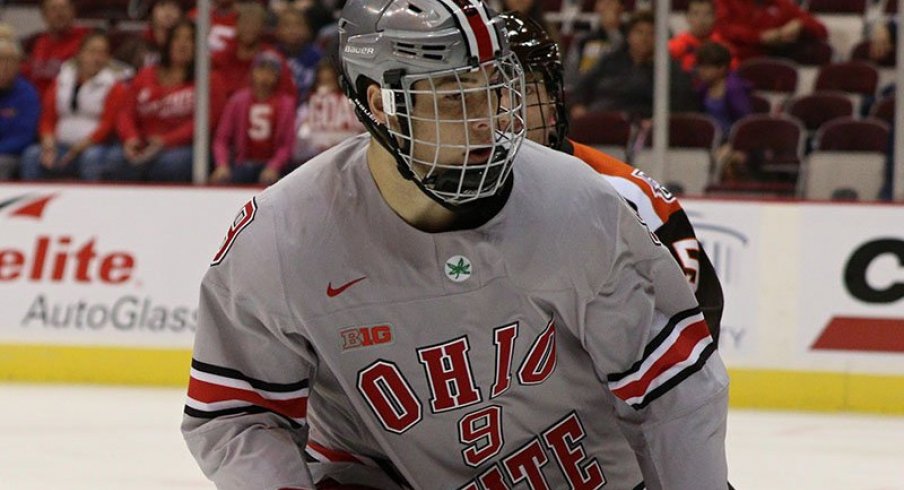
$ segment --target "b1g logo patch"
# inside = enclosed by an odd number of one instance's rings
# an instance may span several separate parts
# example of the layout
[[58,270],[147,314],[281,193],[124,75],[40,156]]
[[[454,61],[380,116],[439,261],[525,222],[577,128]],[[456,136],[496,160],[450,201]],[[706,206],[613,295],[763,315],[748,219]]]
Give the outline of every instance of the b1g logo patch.
[[340,338],[340,343],[342,351],[391,343],[393,339],[392,334],[391,326],[387,324],[382,325],[347,328],[339,332]]
[[228,230],[219,249],[213,258],[210,266],[215,266],[220,264],[227,254],[239,233],[253,221],[257,210],[256,200],[253,198],[249,202],[245,204],[236,216],[232,224]]

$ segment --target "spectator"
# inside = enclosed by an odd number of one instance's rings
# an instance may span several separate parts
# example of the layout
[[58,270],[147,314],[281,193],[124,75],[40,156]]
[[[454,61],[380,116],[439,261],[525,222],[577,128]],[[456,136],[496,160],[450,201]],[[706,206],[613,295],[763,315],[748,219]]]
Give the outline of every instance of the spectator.
[[158,0],[152,7],[149,18],[149,24],[144,33],[129,40],[116,48],[114,57],[129,64],[136,70],[158,63],[168,32],[185,16],[179,0]]
[[213,147],[216,168],[211,177],[213,183],[260,183],[268,186],[278,180],[284,167],[291,157],[294,139],[295,115],[294,98],[277,90],[283,66],[281,58],[274,52],[265,51],[256,56],[253,63],[251,86],[240,90],[230,98],[218,127]]
[[731,69],[731,54],[725,46],[718,42],[708,41],[697,50],[697,74],[701,83],[698,90],[704,111],[718,121],[723,137],[727,137],[732,126],[735,122],[752,112],[750,97],[752,86]]
[[601,58],[619,48],[624,43],[624,24],[621,19],[625,8],[622,0],[596,0],[594,4],[594,11],[597,15],[597,24],[592,30],[577,37],[572,43],[566,56],[564,78],[566,87],[570,87]]
[[337,71],[329,60],[325,59],[318,63],[315,86],[308,101],[300,106],[297,119],[298,125],[298,139],[295,152],[295,160],[299,162],[305,161],[349,137],[364,131],[364,127],[356,117],[353,106],[340,88]]
[[42,96],[44,92],[58,74],[63,62],[73,57],[78,51],[84,37],[90,32],[88,28],[74,26],[75,10],[70,0],[43,0],[41,4],[41,13],[48,29],[36,38],[23,68],[23,74],[30,79]]
[[896,50],[897,22],[892,20],[878,22],[874,24],[871,30],[869,38],[870,44],[869,57],[874,63],[894,65],[894,55]]
[[34,141],[40,110],[40,100],[35,87],[19,73],[22,56],[21,48],[15,40],[0,39],[0,180],[9,180],[18,167],[20,154]]
[[[688,30],[672,38],[669,42],[668,46],[671,56],[679,62],[685,71],[692,73],[697,64],[697,51],[706,41],[714,41],[719,42],[731,49],[727,41],[718,33],[714,31],[715,23],[715,9],[714,0],[690,0],[687,13]],[[737,58],[732,55],[731,67],[736,69],[739,64]]]
[[306,13],[290,7],[279,16],[276,31],[279,52],[285,57],[297,90],[297,103],[305,101],[314,82],[316,66],[323,56],[321,51],[314,42],[314,36]]
[[16,37],[14,29],[8,24],[4,23],[0,23],[0,39],[3,39],[12,41],[16,41]]
[[[195,97],[194,74],[195,30],[193,23],[181,20],[170,32],[165,43],[160,64],[143,69],[138,73],[128,90],[117,124],[117,131],[124,145],[110,151],[110,165],[120,180],[190,181],[192,176],[192,145],[194,134],[194,101]],[[210,104],[212,127],[218,119],[218,113],[224,102],[223,84],[216,73],[210,79]]]
[[[238,16],[235,0],[212,0],[211,9],[211,18],[210,29],[208,37],[208,45],[211,53],[214,54],[227,48],[235,41]],[[189,17],[191,20],[195,20],[197,16],[197,8],[190,10]]]
[[[267,19],[267,13],[264,7],[257,3],[244,2],[237,5],[238,17],[237,21],[235,42],[228,47],[214,54],[212,60],[212,68],[219,72],[225,83],[226,95],[230,96],[240,89],[250,85],[251,69],[252,62],[256,55],[264,51],[274,49],[262,41]],[[291,74],[284,62],[279,91],[295,97],[296,91]]]
[[[572,108],[571,117],[579,117],[588,111],[624,111],[641,118],[648,118],[652,116],[654,85],[654,68],[653,64],[655,39],[654,16],[650,11],[640,10],[632,15],[627,28],[627,36],[625,45],[599,60],[585,75],[580,78],[574,89],[574,97],[577,102]],[[681,69],[674,60],[670,60],[671,65],[670,86],[670,105],[672,111],[693,111],[698,109],[690,76]]]
[[803,45],[818,40],[826,40],[828,35],[826,27],[792,0],[718,0],[716,31],[735,48],[738,59],[742,61],[749,58],[766,55],[791,57],[794,52],[806,49]]
[[105,167],[110,146],[106,145],[114,130],[116,117],[125,96],[125,88],[119,82],[131,74],[131,69],[111,61],[109,40],[104,33],[94,32],[84,38],[78,54],[71,60],[65,63],[45,94],[39,128],[40,143],[33,145],[27,149],[22,158],[22,180],[37,180],[49,177],[64,177],[79,176],[82,180],[96,181],[109,176]]

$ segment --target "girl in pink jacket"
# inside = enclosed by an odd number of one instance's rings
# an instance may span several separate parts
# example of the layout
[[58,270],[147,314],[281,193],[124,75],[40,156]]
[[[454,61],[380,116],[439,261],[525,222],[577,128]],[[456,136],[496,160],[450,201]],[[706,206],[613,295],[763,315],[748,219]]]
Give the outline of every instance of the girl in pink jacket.
[[228,101],[217,129],[213,147],[214,157],[216,167],[210,178],[213,183],[257,183],[268,185],[278,180],[284,167],[291,157],[294,140],[295,112],[294,99],[290,96],[278,91],[283,61],[274,51],[264,51],[256,56],[252,65],[252,85],[238,91]]

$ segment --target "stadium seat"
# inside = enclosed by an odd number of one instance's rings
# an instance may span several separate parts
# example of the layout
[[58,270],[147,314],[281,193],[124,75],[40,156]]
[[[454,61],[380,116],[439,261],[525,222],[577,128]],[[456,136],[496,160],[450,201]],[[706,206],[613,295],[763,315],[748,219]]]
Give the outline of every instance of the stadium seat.
[[571,128],[569,137],[580,143],[591,146],[623,161],[628,161],[628,148],[634,134],[633,127],[627,114],[623,112],[607,111],[592,111],[571,121]]
[[870,116],[881,120],[890,125],[893,124],[895,116],[895,95],[890,95],[881,98],[874,103],[870,111]]
[[743,61],[738,70],[738,74],[743,78],[751,82],[756,90],[768,99],[773,110],[777,110],[790,97],[796,92],[798,84],[798,68],[796,64],[788,60],[780,58],[760,57]]
[[834,63],[820,68],[814,87],[815,91],[835,90],[847,93],[854,103],[856,108],[860,108],[863,97],[874,96],[878,90],[879,75],[878,71],[874,65],[861,61],[846,61],[848,62]]
[[859,120],[845,116],[828,122],[818,131],[816,139],[816,149],[810,156],[806,165],[805,180],[805,197],[812,199],[829,199],[843,191],[854,191],[859,199],[870,200],[876,199],[883,183],[887,147],[889,135],[889,126],[881,120],[870,118]]
[[637,152],[633,160],[635,166],[654,178],[658,179],[668,187],[681,188],[686,195],[703,195],[710,181],[713,165],[713,154],[721,136],[717,122],[709,116],[698,113],[672,113],[669,119],[669,144],[665,162],[653,162],[652,138],[649,139],[647,147]]
[[785,109],[786,113],[800,120],[811,135],[815,133],[825,122],[841,117],[850,117],[854,115],[854,105],[844,92],[826,91],[796,97],[789,102]]
[[754,92],[749,95],[752,108],[754,114],[768,114],[772,112],[771,104],[770,100],[763,96]]
[[707,188],[708,194],[724,194],[769,195],[790,197],[796,194],[798,176],[803,158],[803,151],[805,139],[805,128],[797,119],[783,114],[775,115],[753,114],[742,119],[733,126],[729,140],[733,149],[755,156],[761,161],[761,180],[714,184]]

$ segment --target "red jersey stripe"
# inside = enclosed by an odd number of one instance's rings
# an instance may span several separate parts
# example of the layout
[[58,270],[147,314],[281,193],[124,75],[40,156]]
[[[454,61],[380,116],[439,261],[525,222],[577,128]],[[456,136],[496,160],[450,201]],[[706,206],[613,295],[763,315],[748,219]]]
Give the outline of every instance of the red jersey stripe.
[[345,452],[328,448],[314,441],[309,440],[307,444],[308,448],[323,456],[331,462],[342,462],[363,463],[357,457],[350,453]]
[[211,403],[238,400],[262,407],[292,419],[301,419],[306,417],[307,403],[308,397],[304,396],[283,400],[271,400],[266,398],[254,391],[218,385],[194,378],[190,378],[188,390],[188,397],[203,403]]
[[707,324],[701,319],[685,328],[671,346],[642,374],[640,378],[620,388],[614,389],[612,393],[623,400],[645,396],[652,382],[670,368],[689,359],[698,344],[710,336]]

